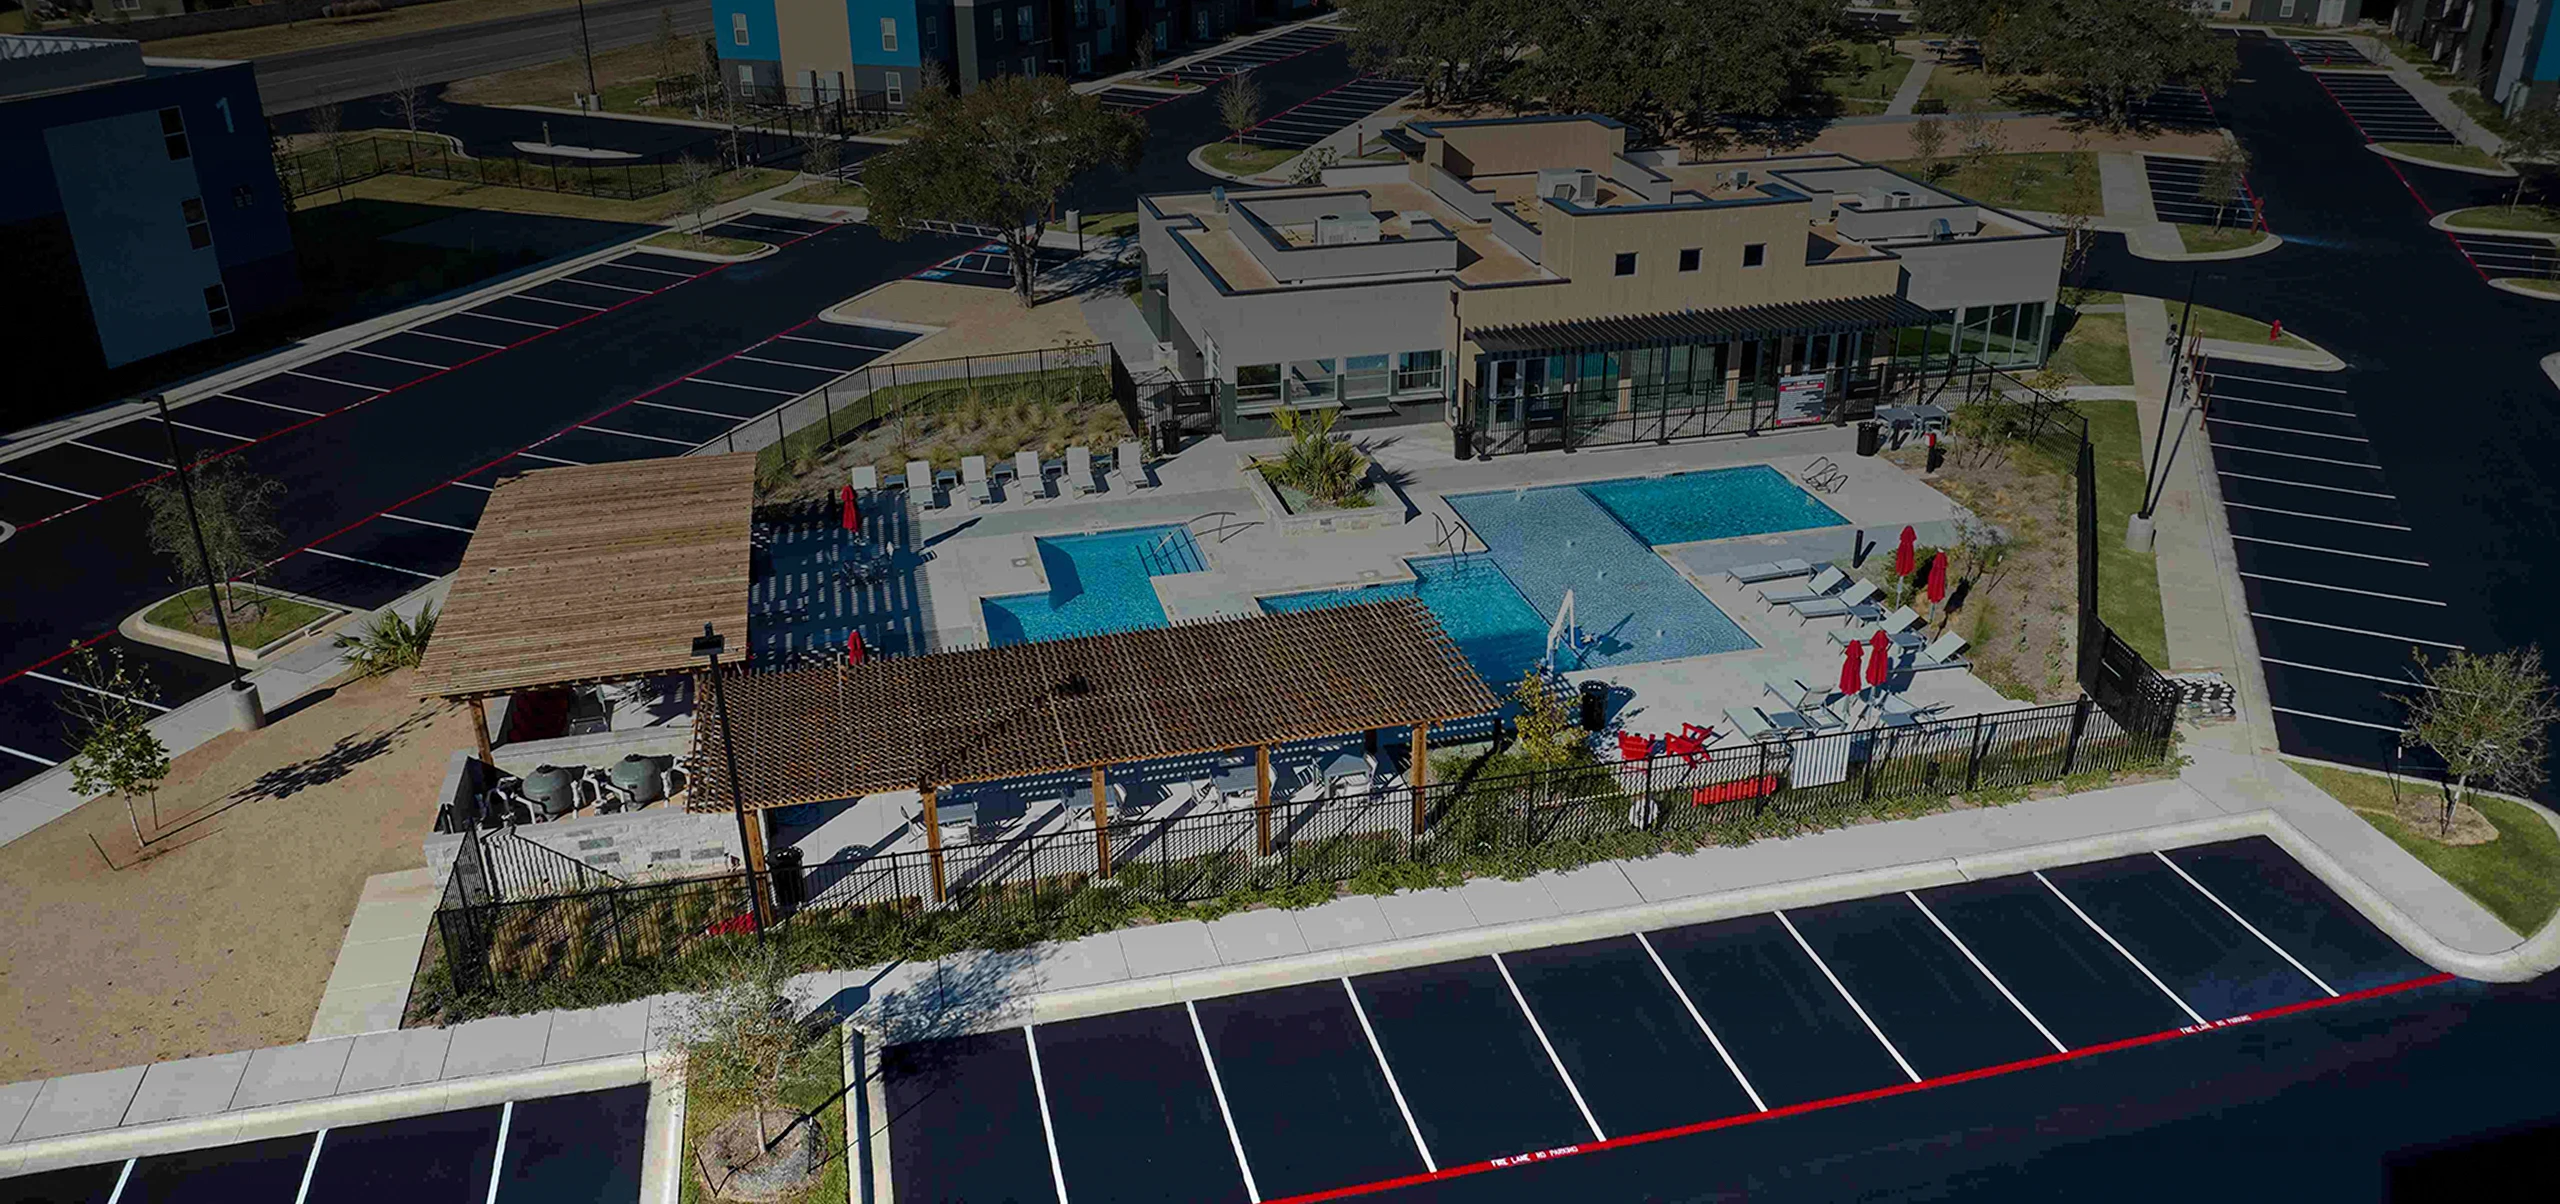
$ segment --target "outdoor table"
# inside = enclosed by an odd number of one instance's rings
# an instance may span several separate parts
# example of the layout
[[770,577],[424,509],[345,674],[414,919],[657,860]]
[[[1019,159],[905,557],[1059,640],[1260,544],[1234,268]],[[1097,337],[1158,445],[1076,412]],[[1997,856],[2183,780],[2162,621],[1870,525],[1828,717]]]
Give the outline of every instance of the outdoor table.
[[1315,766],[1316,778],[1326,784],[1329,792],[1338,780],[1347,777],[1372,778],[1373,772],[1367,758],[1357,749],[1343,748],[1330,751],[1319,758]]
[[1255,763],[1249,761],[1236,765],[1221,764],[1210,778],[1211,785],[1229,802],[1243,801],[1250,802],[1258,795],[1259,785]]

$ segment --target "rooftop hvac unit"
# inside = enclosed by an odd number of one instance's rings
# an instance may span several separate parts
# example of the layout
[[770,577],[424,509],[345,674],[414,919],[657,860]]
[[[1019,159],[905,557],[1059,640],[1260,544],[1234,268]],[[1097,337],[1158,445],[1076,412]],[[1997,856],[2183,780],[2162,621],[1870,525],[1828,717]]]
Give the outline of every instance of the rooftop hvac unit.
[[1931,219],[1930,233],[1933,241],[1951,241],[1955,236],[1948,219],[1942,217]]
[[1909,208],[1914,205],[1915,199],[1912,193],[1907,190],[1894,190],[1891,194],[1892,208],[1899,209]]
[[1597,203],[1598,178],[1595,172],[1585,169],[1546,169],[1538,172],[1536,185],[1538,195],[1543,198],[1585,204]]

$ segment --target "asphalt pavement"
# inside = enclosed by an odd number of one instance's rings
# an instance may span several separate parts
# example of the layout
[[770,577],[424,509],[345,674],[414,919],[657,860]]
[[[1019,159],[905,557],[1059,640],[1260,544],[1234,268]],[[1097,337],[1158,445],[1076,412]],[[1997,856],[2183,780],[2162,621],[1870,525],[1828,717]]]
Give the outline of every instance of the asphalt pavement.
[[[580,54],[580,8],[575,6],[253,59],[263,105],[270,115],[378,95],[403,72],[418,83],[439,83],[559,60]],[[657,38],[660,10],[673,11],[680,32],[699,35],[711,28],[711,10],[705,0],[596,0],[583,8],[586,32],[596,52],[646,43]]]

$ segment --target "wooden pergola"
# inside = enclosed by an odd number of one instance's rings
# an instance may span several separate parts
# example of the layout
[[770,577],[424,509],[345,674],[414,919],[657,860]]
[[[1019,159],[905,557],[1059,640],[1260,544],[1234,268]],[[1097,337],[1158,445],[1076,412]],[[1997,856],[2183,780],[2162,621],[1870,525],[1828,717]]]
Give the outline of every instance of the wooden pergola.
[[[1429,726],[1492,712],[1499,703],[1428,609],[1410,598],[1336,608],[1182,623],[1163,628],[778,672],[723,671],[743,799],[733,800],[724,774],[706,773],[696,783],[687,805],[695,810],[760,809],[839,800],[890,790],[919,790],[937,903],[946,891],[935,795],[943,787],[1074,771],[1091,772],[1098,868],[1111,874],[1105,772],[1114,766],[1256,748],[1258,849],[1271,848],[1271,748],[1276,745],[1410,727],[1415,831],[1423,822]],[[698,765],[723,765],[722,724],[708,717],[694,726]]]
[[756,454],[739,453],[545,469],[502,481],[493,489],[460,565],[418,675],[421,695],[469,702],[476,715],[480,757],[492,759],[484,699],[527,690],[618,681],[700,671],[691,643],[708,622],[743,639],[747,626]]

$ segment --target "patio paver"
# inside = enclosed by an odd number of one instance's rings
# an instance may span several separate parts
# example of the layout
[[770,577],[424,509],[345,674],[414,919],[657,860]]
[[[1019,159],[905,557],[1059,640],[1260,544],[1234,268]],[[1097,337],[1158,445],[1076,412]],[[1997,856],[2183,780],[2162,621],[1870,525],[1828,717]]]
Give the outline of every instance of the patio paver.
[[1396,936],[1403,937],[1430,935],[1464,929],[1475,925],[1476,919],[1459,892],[1452,890],[1402,891],[1379,899],[1380,908]]
[[447,1079],[541,1065],[550,1030],[551,1013],[539,1013],[528,1016],[495,1017],[468,1022],[452,1029],[452,1041],[446,1056],[441,1078]]
[[435,1081],[442,1075],[454,1029],[420,1028],[368,1034],[353,1038],[343,1078],[338,1087],[340,1093],[384,1089]]
[[24,1119],[43,1086],[43,1081],[31,1081],[0,1086],[0,1141],[9,1140]]
[[1626,874],[1616,863],[1601,863],[1570,870],[1545,873],[1532,880],[1542,883],[1562,914],[1573,914],[1637,905],[1644,899],[1628,879]]
[[354,1046],[354,1038],[345,1038],[263,1049],[252,1052],[231,1105],[236,1108],[296,1102],[331,1095],[340,1090]]
[[148,1067],[128,1067],[66,1076],[45,1081],[14,1137],[17,1142],[106,1129],[121,1124]]
[[555,1014],[542,1056],[543,1064],[550,1065],[641,1052],[647,1039],[649,1011],[646,1001],[630,1001],[622,1004]]
[[1377,943],[1393,938],[1396,934],[1376,896],[1348,896],[1295,912],[1301,932],[1311,950],[1324,951]]
[[1280,910],[1260,910],[1232,914],[1208,923],[1209,932],[1223,963],[1234,964],[1308,952],[1308,942],[1292,913]]
[[1536,880],[1511,881],[1500,879],[1478,879],[1467,883],[1458,891],[1480,924],[1498,924],[1547,918],[1560,914],[1560,910],[1543,885]]
[[1131,977],[1143,977],[1204,968],[1220,964],[1219,953],[1206,924],[1196,921],[1182,921],[1128,929],[1118,933]]
[[206,1115],[226,1110],[233,1099],[252,1055],[244,1051],[155,1063],[148,1069],[125,1115],[124,1124],[140,1124]]

